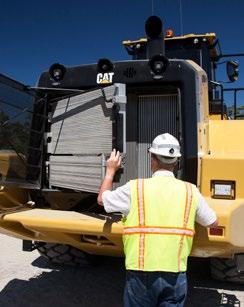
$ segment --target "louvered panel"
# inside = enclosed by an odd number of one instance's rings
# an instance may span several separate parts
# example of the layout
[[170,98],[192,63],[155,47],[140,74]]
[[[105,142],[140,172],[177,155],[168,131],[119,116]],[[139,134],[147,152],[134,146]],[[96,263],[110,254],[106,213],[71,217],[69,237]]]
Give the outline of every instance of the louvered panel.
[[[52,138],[52,154],[99,154],[105,152],[110,152],[112,147],[112,122],[111,118],[112,114],[112,103],[105,102],[100,89],[87,93],[61,100],[57,104],[52,117],[52,124],[51,128]],[[112,98],[114,91],[114,86],[110,86],[105,89],[106,98],[108,99]]]
[[179,114],[178,97],[175,93],[174,95],[144,95],[138,97],[138,176],[141,178],[146,178],[151,176],[150,163],[150,157],[147,150],[151,145],[152,140],[158,135],[167,132],[173,135],[177,138],[179,138]]
[[[65,99],[60,100],[57,104],[52,116],[51,133],[52,142],[50,159],[49,164],[49,183],[50,187],[59,187],[90,192],[97,192],[101,183],[103,170],[102,159],[102,154],[110,153],[112,149],[112,110],[113,104],[110,102],[106,102],[100,89]],[[104,89],[105,95],[107,100],[112,98],[115,90],[114,86],[109,86]]]
[[102,173],[102,165],[101,156],[90,156],[50,156],[50,162],[51,165],[50,170],[50,181],[52,187],[59,187],[68,188],[76,190],[80,190],[90,192],[98,192],[99,187],[101,183]]

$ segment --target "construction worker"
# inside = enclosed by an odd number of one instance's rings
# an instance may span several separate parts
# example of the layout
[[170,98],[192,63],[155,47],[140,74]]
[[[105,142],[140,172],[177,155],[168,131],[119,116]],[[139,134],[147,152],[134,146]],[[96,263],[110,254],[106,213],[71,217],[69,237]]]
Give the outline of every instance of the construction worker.
[[160,306],[183,306],[186,298],[187,288],[186,270],[187,266],[187,259],[191,251],[195,221],[203,226],[210,227],[217,226],[217,219],[213,210],[209,207],[197,188],[193,184],[179,180],[174,177],[173,171],[181,154],[178,140],[170,134],[166,133],[158,136],[154,139],[150,149],[151,159],[152,178],[132,180],[126,184],[112,191],[112,185],[114,176],[121,164],[121,158],[120,153],[113,150],[107,162],[106,174],[102,183],[98,197],[98,202],[108,212],[121,212],[124,216],[123,222],[124,228],[123,238],[127,275],[124,296],[124,306],[136,307],[143,306],[147,307]]

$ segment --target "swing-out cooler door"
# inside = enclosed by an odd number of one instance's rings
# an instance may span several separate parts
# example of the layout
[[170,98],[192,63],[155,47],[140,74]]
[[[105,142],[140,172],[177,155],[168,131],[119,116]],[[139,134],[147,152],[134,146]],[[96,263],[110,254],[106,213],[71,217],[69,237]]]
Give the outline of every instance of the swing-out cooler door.
[[[113,147],[117,147],[115,138],[116,132],[116,124],[120,123],[119,117],[125,118],[125,113],[122,113],[123,107],[120,103],[124,104],[126,102],[125,91],[125,86],[121,84],[119,85],[112,85],[102,89],[97,89],[74,96],[59,100],[54,107],[51,116],[51,127],[50,136],[51,142],[48,146],[48,151],[50,155],[48,163],[49,168],[49,188],[66,188],[74,190],[90,192],[98,192],[105,170],[105,162]],[[125,122],[119,129],[124,130]],[[122,138],[126,136],[122,134]]]

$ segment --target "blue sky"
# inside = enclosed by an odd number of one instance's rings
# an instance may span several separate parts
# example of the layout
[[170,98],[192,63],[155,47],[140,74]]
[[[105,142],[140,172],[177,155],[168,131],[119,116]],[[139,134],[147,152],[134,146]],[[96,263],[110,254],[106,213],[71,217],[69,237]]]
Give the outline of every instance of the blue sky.
[[[21,0],[2,0],[0,14],[0,72],[29,85],[35,85],[41,72],[48,69],[52,63],[59,62],[69,66],[96,62],[100,57],[106,57],[115,60],[129,59],[121,44],[123,40],[144,37],[144,22],[152,13],[152,0],[97,1],[67,0]],[[183,34],[196,33],[216,32],[220,40],[223,53],[244,52],[244,19],[243,15],[244,9],[244,1],[240,0],[181,0],[183,27]],[[154,14],[159,16],[164,20],[165,28],[172,27],[177,35],[181,33],[179,8],[180,0],[153,0]],[[244,86],[244,58],[240,61],[240,76],[238,81],[231,86]],[[222,72],[219,77],[224,78]]]

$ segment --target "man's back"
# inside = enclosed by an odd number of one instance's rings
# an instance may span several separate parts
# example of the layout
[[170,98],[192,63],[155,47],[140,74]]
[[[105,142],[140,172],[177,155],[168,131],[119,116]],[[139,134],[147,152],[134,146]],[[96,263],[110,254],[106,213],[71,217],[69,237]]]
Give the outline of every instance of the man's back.
[[[187,202],[187,197],[191,197],[194,195],[196,198],[195,187],[191,184],[187,183],[172,176],[156,176],[147,179],[143,179],[144,190],[143,192],[144,196],[145,214],[148,218],[153,216],[153,221],[157,225],[161,225],[163,219],[165,227],[169,227],[175,224],[175,218],[177,213],[182,222],[184,218],[184,213]],[[133,194],[131,198],[131,203],[134,203]],[[150,219],[147,223],[151,224]]]
[[[196,190],[192,184],[178,180],[173,177],[157,176],[149,179],[141,179],[130,181],[131,195],[131,208],[129,214],[124,220],[124,242],[126,257],[126,268],[131,270],[160,271],[177,272],[186,270],[187,258],[190,252],[194,233],[194,225],[196,212],[197,198]],[[183,240],[189,242],[183,246]]]

